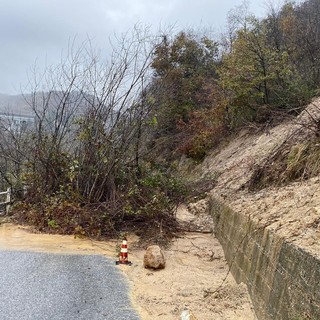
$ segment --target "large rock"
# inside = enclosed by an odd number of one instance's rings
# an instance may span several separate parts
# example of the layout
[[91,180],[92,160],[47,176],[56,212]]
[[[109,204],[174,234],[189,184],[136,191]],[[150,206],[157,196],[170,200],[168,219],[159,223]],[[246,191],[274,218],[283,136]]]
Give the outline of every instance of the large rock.
[[165,268],[165,260],[164,255],[160,247],[156,245],[153,245],[148,247],[144,256],[144,267],[147,268],[157,269],[161,269]]

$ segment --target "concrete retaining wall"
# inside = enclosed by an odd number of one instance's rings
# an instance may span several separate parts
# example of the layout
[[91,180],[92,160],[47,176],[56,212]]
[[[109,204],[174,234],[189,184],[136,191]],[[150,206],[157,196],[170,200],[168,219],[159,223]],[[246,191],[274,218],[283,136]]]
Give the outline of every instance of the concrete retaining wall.
[[262,320],[300,320],[305,319],[320,320],[320,261],[309,253],[277,236],[272,229],[266,228],[248,217],[235,212],[212,197],[210,202],[210,213],[214,216],[215,226],[215,233],[222,245],[233,275],[238,283],[242,282],[246,283],[258,318]]

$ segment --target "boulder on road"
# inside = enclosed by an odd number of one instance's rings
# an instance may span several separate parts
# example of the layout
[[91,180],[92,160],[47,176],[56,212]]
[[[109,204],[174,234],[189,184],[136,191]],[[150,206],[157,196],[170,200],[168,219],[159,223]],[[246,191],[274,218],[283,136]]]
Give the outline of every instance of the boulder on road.
[[156,245],[153,245],[148,247],[144,256],[144,267],[146,268],[157,269],[161,269],[165,268],[165,258],[163,253],[160,247]]

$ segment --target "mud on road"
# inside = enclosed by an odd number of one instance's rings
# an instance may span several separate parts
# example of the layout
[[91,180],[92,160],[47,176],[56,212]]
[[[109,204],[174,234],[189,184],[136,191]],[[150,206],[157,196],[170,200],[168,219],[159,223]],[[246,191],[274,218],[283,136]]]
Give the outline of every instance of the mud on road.
[[[128,278],[131,290],[131,300],[143,320],[159,319],[164,320],[177,320],[184,309],[190,310],[197,320],[218,319],[242,319],[251,320],[256,319],[246,287],[242,284],[236,284],[233,278],[228,272],[228,266],[224,258],[223,251],[218,241],[210,234],[195,233],[189,232],[182,237],[174,240],[170,248],[164,251],[166,259],[166,269],[159,271],[148,270],[143,268],[143,256],[145,251],[136,247],[137,237],[129,236],[129,259],[133,262],[133,266],[118,266]],[[28,228],[4,223],[0,228],[0,249],[73,254],[101,254],[115,259],[117,240],[106,242],[91,241],[86,239],[76,239],[71,236],[66,236],[31,233]],[[211,293],[218,289],[217,293]]]

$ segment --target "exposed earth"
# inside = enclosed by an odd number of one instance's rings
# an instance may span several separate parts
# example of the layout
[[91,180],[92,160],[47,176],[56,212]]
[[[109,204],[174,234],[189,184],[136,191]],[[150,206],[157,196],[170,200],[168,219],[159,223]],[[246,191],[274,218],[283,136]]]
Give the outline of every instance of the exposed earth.
[[[138,239],[135,235],[129,237],[129,259],[133,262],[133,266],[118,266],[127,275],[131,289],[131,298],[134,306],[140,314],[143,320],[160,319],[179,319],[184,309],[188,309],[197,320],[216,319],[243,319],[250,320],[256,319],[252,307],[245,285],[241,284],[236,284],[233,278],[228,272],[228,267],[224,258],[222,248],[216,239],[210,234],[190,232],[175,240],[170,248],[164,251],[166,259],[166,268],[159,271],[148,270],[143,268],[143,256],[145,251],[134,246]],[[71,236],[50,235],[33,233],[27,228],[11,224],[1,224],[0,229],[0,249],[44,252],[90,254],[101,254],[115,259],[117,241],[101,242],[84,239],[75,239]],[[185,218],[186,212],[184,208],[181,213],[181,217]]]
[[[216,184],[209,194],[220,200],[237,212],[244,214],[263,225],[274,230],[277,234],[303,248],[314,255],[320,257],[320,175],[307,179],[303,179],[277,186],[271,186],[255,191],[249,191],[246,186],[253,176],[255,168],[267,164],[275,170],[275,175],[280,178],[290,170],[290,162],[287,163],[284,172],[277,172],[277,166],[274,155],[285,153],[286,148],[292,151],[301,148],[318,135],[316,124],[320,119],[320,98],[313,101],[298,117],[285,122],[266,132],[251,133],[242,132],[226,146],[219,151],[206,158],[205,162],[197,168],[197,174],[204,176],[213,174],[216,178]],[[314,158],[314,165],[319,171],[320,161],[320,153]],[[308,155],[296,157],[297,161],[305,159]]]
[[[156,319],[162,319],[167,320],[180,319],[180,315],[185,309],[197,320],[216,319],[256,319],[248,292],[244,284],[237,284],[230,273],[228,266],[224,258],[223,250],[219,242],[211,233],[189,232],[174,240],[170,248],[164,251],[166,259],[166,269],[157,271],[143,269],[143,257],[145,251],[134,247],[131,251],[131,259],[136,263],[131,267],[122,266],[123,271],[128,275],[132,288],[132,295],[134,303],[139,309],[143,319],[149,320]],[[189,222],[200,229],[208,228],[210,223],[206,213],[199,210],[198,216],[191,214],[184,206],[178,209],[177,218]],[[134,238],[130,240],[134,243]]]

